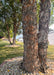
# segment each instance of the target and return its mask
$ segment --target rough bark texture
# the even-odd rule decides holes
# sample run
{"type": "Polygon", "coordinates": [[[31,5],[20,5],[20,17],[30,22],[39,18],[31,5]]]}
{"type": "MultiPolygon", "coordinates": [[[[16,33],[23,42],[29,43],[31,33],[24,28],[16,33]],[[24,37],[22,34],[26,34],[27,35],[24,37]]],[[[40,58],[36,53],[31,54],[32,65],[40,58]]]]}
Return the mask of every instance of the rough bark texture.
{"type": "Polygon", "coordinates": [[[29,72],[37,71],[38,69],[39,64],[38,63],[39,59],[38,58],[38,45],[37,32],[37,24],[36,20],[37,22],[36,13],[36,0],[23,0],[23,5],[22,10],[23,8],[22,13],[23,18],[22,16],[23,27],[23,31],[24,45],[24,52],[23,65],[24,69],[29,72]]]}
{"type": "Polygon", "coordinates": [[[43,3],[42,0],[41,1],[40,6],[40,10],[39,23],[39,35],[38,36],[39,40],[38,43],[39,41],[38,46],[39,49],[38,49],[40,64],[41,62],[41,67],[44,69],[46,69],[46,63],[47,55],[48,41],[48,33],[49,27],[50,13],[50,0],[45,0],[43,3]]]}

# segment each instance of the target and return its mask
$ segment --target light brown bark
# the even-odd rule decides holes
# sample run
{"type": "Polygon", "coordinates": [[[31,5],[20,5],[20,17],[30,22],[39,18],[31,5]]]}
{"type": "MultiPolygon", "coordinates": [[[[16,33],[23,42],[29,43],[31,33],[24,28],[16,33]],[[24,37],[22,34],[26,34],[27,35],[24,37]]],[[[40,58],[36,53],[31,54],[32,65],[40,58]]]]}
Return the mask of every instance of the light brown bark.
{"type": "Polygon", "coordinates": [[[24,45],[24,51],[23,64],[23,69],[24,67],[25,71],[30,72],[38,71],[39,66],[39,62],[37,61],[39,61],[38,56],[38,44],[37,31],[37,24],[36,20],[37,22],[36,13],[36,0],[23,0],[22,14],[22,19],[23,27],[23,31],[24,45]]]}

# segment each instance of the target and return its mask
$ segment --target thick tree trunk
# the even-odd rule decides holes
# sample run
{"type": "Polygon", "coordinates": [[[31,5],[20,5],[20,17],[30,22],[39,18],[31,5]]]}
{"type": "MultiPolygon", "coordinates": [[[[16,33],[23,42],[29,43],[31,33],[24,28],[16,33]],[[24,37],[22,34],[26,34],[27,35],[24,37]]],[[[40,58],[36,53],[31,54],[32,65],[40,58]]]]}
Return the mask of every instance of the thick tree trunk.
{"type": "Polygon", "coordinates": [[[39,40],[38,43],[39,41],[38,45],[39,49],[38,48],[39,58],[40,62],[42,71],[44,72],[46,69],[46,63],[47,55],[48,41],[48,35],[49,27],[50,13],[50,0],[43,0],[45,1],[41,0],[40,6],[40,10],[39,23],[39,35],[38,36],[39,40]]]}
{"type": "Polygon", "coordinates": [[[10,33],[10,30],[7,24],[7,29],[8,35],[8,39],[11,45],[10,33]]]}
{"type": "Polygon", "coordinates": [[[13,45],[17,44],[16,43],[16,24],[14,22],[13,29],[13,45]]]}
{"type": "Polygon", "coordinates": [[[36,0],[23,0],[23,4],[22,11],[23,9],[22,14],[23,18],[22,16],[23,27],[23,31],[24,45],[24,54],[23,63],[23,67],[26,71],[31,72],[37,71],[38,69],[39,64],[38,61],[39,61],[38,56],[38,45],[37,32],[37,24],[36,20],[37,22],[36,13],[36,0]]]}

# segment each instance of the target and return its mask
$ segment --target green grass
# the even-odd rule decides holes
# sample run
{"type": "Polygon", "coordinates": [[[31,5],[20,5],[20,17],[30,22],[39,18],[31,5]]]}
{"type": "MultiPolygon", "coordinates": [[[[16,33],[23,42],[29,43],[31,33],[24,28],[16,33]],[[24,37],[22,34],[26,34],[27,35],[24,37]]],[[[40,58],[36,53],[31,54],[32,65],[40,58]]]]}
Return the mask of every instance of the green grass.
{"type": "Polygon", "coordinates": [[[4,41],[0,39],[0,47],[2,47],[6,45],[9,45],[9,42],[8,41],[4,41]]]}
{"type": "MultiPolygon", "coordinates": [[[[0,44],[0,65],[4,60],[8,59],[20,56],[23,56],[23,50],[24,52],[23,43],[19,42],[16,43],[21,46],[17,47],[5,47],[5,45],[9,45],[9,42],[5,41],[2,41],[1,39],[0,44]]],[[[47,54],[47,57],[54,60],[54,46],[49,46],[47,54]]]]}
{"type": "Polygon", "coordinates": [[[23,43],[17,42],[17,44],[21,45],[18,47],[5,47],[5,45],[9,45],[9,42],[4,41],[0,41],[0,65],[4,60],[8,59],[20,56],[23,56],[23,49],[24,51],[23,47],[23,43]]]}
{"type": "Polygon", "coordinates": [[[49,44],[47,55],[49,59],[53,59],[54,61],[54,46],[50,45],[49,44]]]}

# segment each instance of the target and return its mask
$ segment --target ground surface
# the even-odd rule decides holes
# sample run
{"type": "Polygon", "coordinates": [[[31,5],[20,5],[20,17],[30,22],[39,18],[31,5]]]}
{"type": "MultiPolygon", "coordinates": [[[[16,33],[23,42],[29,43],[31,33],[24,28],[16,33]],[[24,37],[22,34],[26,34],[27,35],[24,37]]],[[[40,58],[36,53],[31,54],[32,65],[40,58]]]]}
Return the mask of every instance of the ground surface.
{"type": "MultiPolygon", "coordinates": [[[[9,46],[9,42],[8,41],[0,40],[0,65],[3,61],[4,63],[4,60],[16,57],[21,56],[23,56],[23,50],[24,52],[23,43],[21,42],[17,42],[15,43],[19,46],[17,47],[11,47],[9,46]]],[[[47,57],[53,60],[54,60],[54,46],[50,45],[49,44],[47,55],[47,57]]]]}
{"type": "Polygon", "coordinates": [[[0,75],[50,75],[54,75],[54,61],[52,61],[48,60],[47,66],[48,64],[49,68],[46,72],[45,74],[44,74],[39,71],[37,74],[35,73],[31,74],[33,73],[28,74],[30,73],[26,73],[19,68],[19,66],[23,58],[24,57],[16,57],[18,58],[13,58],[5,61],[4,63],[0,65],[0,75]]]}
{"type": "MultiPolygon", "coordinates": [[[[15,47],[11,47],[9,46],[9,42],[8,41],[0,40],[0,65],[1,63],[0,68],[0,75],[25,75],[27,75],[22,73],[24,72],[19,69],[20,60],[21,62],[22,58],[21,56],[23,56],[23,50],[24,52],[23,43],[19,42],[17,42],[15,43],[19,46],[15,47]],[[20,59],[19,57],[20,55],[20,59]],[[17,58],[16,59],[16,57],[17,57],[17,58]],[[5,61],[6,60],[8,61],[5,61]],[[20,73],[21,73],[22,74],[20,74],[20,73]]],[[[47,73],[44,75],[50,75],[54,75],[54,46],[50,45],[49,45],[47,53],[47,58],[51,60],[48,60],[48,64],[50,67],[47,71],[47,73]],[[53,61],[52,62],[52,60],[53,60],[53,61]]],[[[39,75],[43,75],[45,74],[43,74],[40,72],[39,71],[39,75]]],[[[32,74],[35,75],[36,75],[36,74],[32,74]]],[[[31,73],[30,75],[32,75],[31,73]]],[[[28,75],[29,75],[29,74],[28,73],[28,75]]],[[[37,74],[37,75],[38,75],[38,74],[37,74]]]]}
{"type": "Polygon", "coordinates": [[[11,47],[9,46],[9,42],[7,41],[0,40],[0,64],[5,61],[3,60],[10,59],[10,58],[18,57],[18,56],[23,56],[23,51],[24,49],[23,49],[23,43],[20,42],[17,42],[17,45],[16,45],[17,47],[11,47]],[[18,45],[18,46],[17,45],[18,45]]]}

